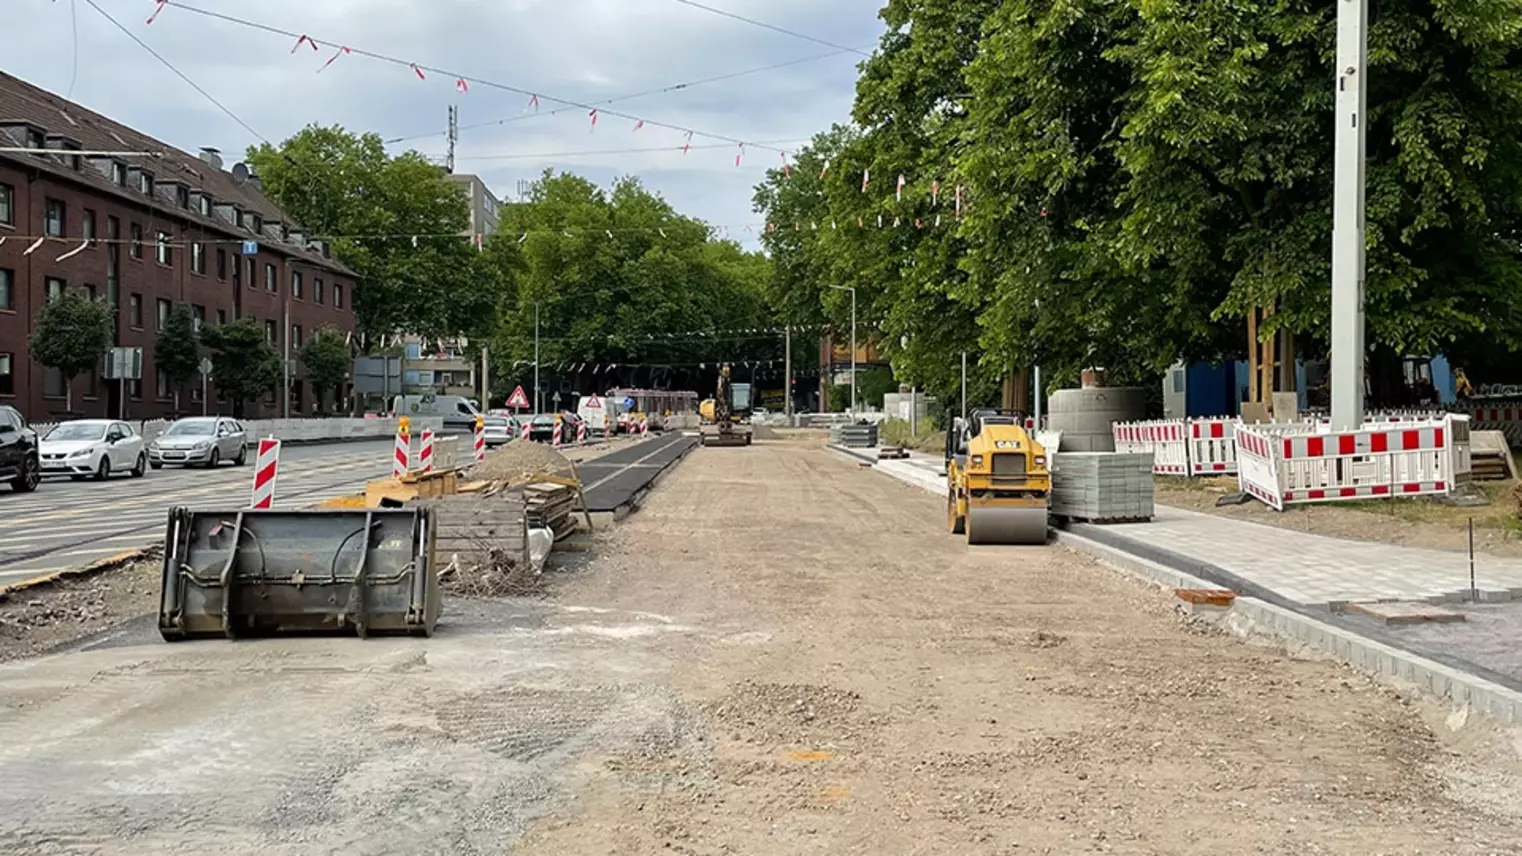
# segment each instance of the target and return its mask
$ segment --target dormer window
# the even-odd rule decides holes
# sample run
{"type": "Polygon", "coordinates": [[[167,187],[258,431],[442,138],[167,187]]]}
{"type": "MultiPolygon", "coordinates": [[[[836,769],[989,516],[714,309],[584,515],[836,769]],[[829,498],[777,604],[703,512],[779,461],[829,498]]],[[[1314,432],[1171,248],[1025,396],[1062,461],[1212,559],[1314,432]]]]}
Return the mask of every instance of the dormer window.
{"type": "Polygon", "coordinates": [[[140,192],[146,195],[152,195],[154,188],[154,181],[153,176],[146,172],[139,172],[138,175],[137,187],[140,192]]]}
{"type": "Polygon", "coordinates": [[[175,190],[176,201],[179,207],[184,208],[188,208],[189,204],[189,193],[188,188],[181,186],[177,186],[175,190]]]}
{"type": "Polygon", "coordinates": [[[30,148],[41,149],[45,148],[45,135],[40,131],[32,128],[28,128],[25,135],[26,145],[30,148]]]}
{"type": "Polygon", "coordinates": [[[111,164],[111,179],[114,184],[124,187],[127,185],[127,168],[125,164],[113,161],[111,164]]]}
{"type": "Polygon", "coordinates": [[[195,201],[195,209],[203,216],[209,217],[212,215],[213,205],[211,198],[204,194],[197,194],[195,201]]]}
{"type": "Polygon", "coordinates": [[[258,233],[262,231],[263,227],[263,222],[261,217],[256,214],[251,214],[249,217],[249,227],[251,231],[258,233]]]}

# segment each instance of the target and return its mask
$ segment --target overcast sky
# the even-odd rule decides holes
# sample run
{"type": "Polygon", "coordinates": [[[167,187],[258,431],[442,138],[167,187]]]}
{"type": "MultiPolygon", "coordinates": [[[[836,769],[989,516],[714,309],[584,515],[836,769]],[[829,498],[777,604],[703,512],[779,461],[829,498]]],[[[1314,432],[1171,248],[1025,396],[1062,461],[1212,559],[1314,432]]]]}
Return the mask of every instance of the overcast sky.
{"type": "MultiPolygon", "coordinates": [[[[776,150],[748,146],[740,168],[735,166],[736,145],[705,133],[788,149],[848,115],[860,56],[667,0],[189,0],[189,5],[312,36],[322,48],[291,50],[296,40],[167,5],[148,26],[154,0],[94,0],[105,10],[250,126],[259,136],[277,142],[312,122],[378,132],[385,138],[418,137],[392,146],[443,155],[447,105],[459,105],[461,130],[456,171],[477,173],[503,200],[516,197],[519,179],[536,177],[546,166],[576,172],[606,186],[617,175],[634,174],[686,213],[716,224],[751,224],[750,197],[764,170],[782,162],[776,150]],[[539,93],[539,115],[525,118],[528,97],[479,83],[458,94],[453,78],[431,73],[422,81],[408,68],[350,54],[318,73],[336,43],[539,93]],[[633,120],[603,112],[592,129],[585,109],[567,107],[555,98],[587,103],[797,60],[812,60],[714,83],[617,102],[603,108],[649,120],[638,132],[633,120]],[[655,123],[693,129],[693,151],[682,155],[683,134],[655,123]],[[592,155],[583,152],[649,147],[668,151],[592,155]]],[[[20,19],[19,38],[8,38],[1,68],[44,88],[67,95],[86,106],[186,150],[213,145],[235,160],[257,138],[214,106],[83,0],[6,0],[8,26],[20,19]]],[[[871,48],[882,32],[877,0],[701,0],[707,5],[842,46],[871,48]]]]}

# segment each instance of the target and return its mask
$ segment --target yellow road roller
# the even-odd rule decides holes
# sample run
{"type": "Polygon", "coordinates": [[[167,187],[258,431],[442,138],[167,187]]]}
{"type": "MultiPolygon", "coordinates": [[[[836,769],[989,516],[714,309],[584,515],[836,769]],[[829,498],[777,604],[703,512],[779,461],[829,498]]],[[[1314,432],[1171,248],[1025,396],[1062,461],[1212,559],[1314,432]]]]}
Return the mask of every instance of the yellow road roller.
{"type": "Polygon", "coordinates": [[[1024,427],[1022,414],[1013,411],[977,410],[964,420],[959,418],[947,433],[946,456],[948,529],[954,534],[965,534],[968,544],[1046,544],[1051,483],[1046,451],[1024,427]]]}

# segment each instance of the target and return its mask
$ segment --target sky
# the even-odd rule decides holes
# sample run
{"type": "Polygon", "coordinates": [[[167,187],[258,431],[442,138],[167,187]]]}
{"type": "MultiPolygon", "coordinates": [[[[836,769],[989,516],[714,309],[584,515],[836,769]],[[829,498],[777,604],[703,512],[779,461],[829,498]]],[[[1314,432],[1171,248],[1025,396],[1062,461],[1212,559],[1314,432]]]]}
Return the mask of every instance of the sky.
{"type": "Polygon", "coordinates": [[[478,174],[503,201],[517,199],[520,181],[537,177],[546,167],[578,173],[606,187],[617,176],[634,175],[685,214],[732,227],[734,236],[752,244],[742,226],[759,222],[750,205],[755,184],[790,151],[832,123],[848,121],[860,55],[838,47],[872,50],[883,31],[878,0],[691,0],[832,44],[836,47],[766,29],[675,0],[187,0],[185,5],[315,38],[318,51],[292,37],[202,15],[171,2],[155,14],[155,0],[92,1],[235,115],[240,125],[83,0],[6,0],[7,30],[18,20],[20,38],[8,39],[0,68],[189,152],[214,145],[231,164],[254,142],[279,142],[312,122],[380,133],[394,152],[410,148],[443,160],[448,105],[460,110],[456,172],[478,174]],[[784,67],[603,105],[594,128],[587,111],[555,99],[584,104],[785,63],[784,67]],[[473,78],[463,94],[450,75],[410,69],[350,52],[318,72],[340,44],[473,78]],[[737,168],[735,139],[750,142],[737,168]],[[490,84],[538,94],[537,112],[526,95],[490,84]],[[691,152],[680,152],[687,136],[679,128],[693,131],[691,152]]]}

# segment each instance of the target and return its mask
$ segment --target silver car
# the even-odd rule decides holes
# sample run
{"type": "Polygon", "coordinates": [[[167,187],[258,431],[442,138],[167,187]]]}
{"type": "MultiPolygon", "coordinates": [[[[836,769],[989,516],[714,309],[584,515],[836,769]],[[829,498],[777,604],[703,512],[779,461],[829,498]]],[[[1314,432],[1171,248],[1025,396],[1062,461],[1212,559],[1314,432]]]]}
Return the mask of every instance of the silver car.
{"type": "Polygon", "coordinates": [[[216,467],[221,461],[230,460],[236,465],[244,465],[247,457],[247,439],[244,427],[231,417],[186,417],[171,423],[163,433],[148,446],[149,465],[158,470],[166,464],[189,466],[198,465],[209,468],[216,467]]]}

